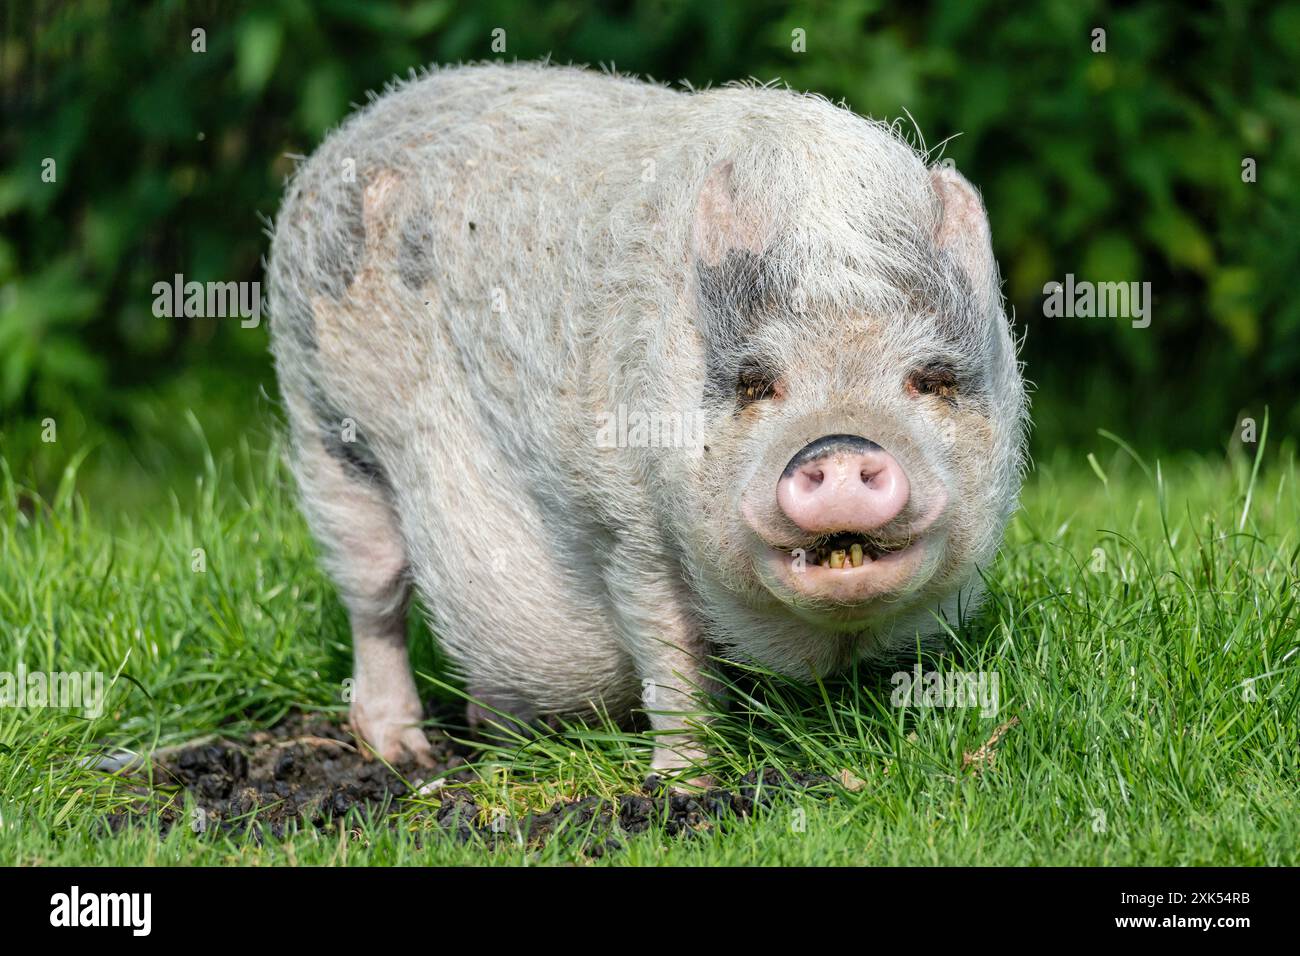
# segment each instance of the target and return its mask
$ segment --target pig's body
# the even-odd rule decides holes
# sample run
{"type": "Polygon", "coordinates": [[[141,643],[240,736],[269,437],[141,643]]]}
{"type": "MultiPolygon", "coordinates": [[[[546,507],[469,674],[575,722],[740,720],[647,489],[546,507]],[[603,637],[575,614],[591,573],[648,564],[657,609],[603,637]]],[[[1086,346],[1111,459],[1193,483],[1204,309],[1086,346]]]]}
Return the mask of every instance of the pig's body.
{"type": "MultiPolygon", "coordinates": [[[[992,554],[1015,495],[1023,398],[990,255],[950,216],[922,159],[888,130],[819,99],[754,87],[693,94],[573,69],[527,65],[464,67],[439,71],[387,93],[335,132],[294,177],[276,226],[270,269],[273,340],[305,507],[352,617],[357,665],[353,724],[385,757],[423,756],[420,714],[404,646],[404,612],[412,583],[473,696],[520,718],[601,708],[617,715],[644,701],[657,730],[679,729],[713,646],[804,677],[908,645],[973,597],[973,569],[992,554]],[[877,601],[839,593],[854,574],[799,592],[779,554],[813,540],[819,505],[770,495],[792,455],[822,435],[863,436],[911,478],[880,526],[920,525],[929,502],[947,516],[955,499],[988,520],[944,520],[943,543],[918,554],[894,584],[880,565],[856,575],[877,601]],[[904,378],[940,334],[919,312],[948,311],[943,333],[982,361],[979,408],[909,413],[904,378]],[[605,448],[600,423],[619,409],[701,427],[702,440],[682,447],[605,448]],[[764,403],[735,398],[735,369],[752,346],[783,357],[779,389],[764,403]],[[947,460],[941,451],[977,430],[989,463],[947,460]]],[[[666,738],[655,754],[660,770],[692,758],[692,748],[666,738]]],[[[950,203],[972,218],[967,189],[950,203]]]]}

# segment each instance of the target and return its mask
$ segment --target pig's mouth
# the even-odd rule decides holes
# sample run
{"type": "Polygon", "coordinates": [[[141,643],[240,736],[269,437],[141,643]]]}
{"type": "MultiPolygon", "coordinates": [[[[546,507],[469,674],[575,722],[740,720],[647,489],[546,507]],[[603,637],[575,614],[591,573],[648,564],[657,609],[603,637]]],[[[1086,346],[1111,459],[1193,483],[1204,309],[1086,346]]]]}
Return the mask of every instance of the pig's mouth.
{"type": "Polygon", "coordinates": [[[803,548],[790,549],[767,546],[767,557],[758,567],[760,577],[771,591],[787,603],[807,611],[857,608],[862,609],[881,601],[893,601],[923,585],[937,569],[943,535],[932,530],[903,540],[884,541],[856,533],[838,533],[820,538],[803,548]]]}
{"type": "Polygon", "coordinates": [[[891,541],[882,540],[869,535],[851,532],[840,532],[819,538],[804,550],[805,560],[818,566],[833,569],[854,568],[904,550],[911,544],[911,540],[891,541]]]}

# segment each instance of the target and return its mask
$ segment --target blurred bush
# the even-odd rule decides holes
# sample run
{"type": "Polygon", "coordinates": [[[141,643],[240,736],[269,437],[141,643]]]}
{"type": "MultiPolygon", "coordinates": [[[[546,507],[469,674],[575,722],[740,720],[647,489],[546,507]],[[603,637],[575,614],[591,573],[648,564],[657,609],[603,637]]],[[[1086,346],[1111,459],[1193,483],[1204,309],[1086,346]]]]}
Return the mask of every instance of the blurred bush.
{"type": "Polygon", "coordinates": [[[247,378],[249,392],[267,379],[264,330],[242,330],[235,319],[155,319],[151,286],[181,272],[189,281],[259,280],[265,237],[292,154],[306,154],[369,91],[421,64],[492,58],[492,30],[505,29],[508,58],[585,62],[697,85],[776,76],[884,119],[909,114],[930,148],[938,145],[985,191],[1010,303],[1028,336],[1025,355],[1036,383],[1039,440],[1080,441],[1101,424],[1154,445],[1222,446],[1242,413],[1260,416],[1267,401],[1283,430],[1300,426],[1300,303],[1290,287],[1300,268],[1296,171],[1300,169],[1300,5],[1258,2],[1106,4],[1060,0],[1024,5],[958,0],[890,6],[870,0],[553,2],[540,7],[499,0],[457,4],[444,0],[274,0],[246,7],[220,2],[35,2],[5,5],[0,43],[0,415],[10,424],[67,409],[129,429],[133,396],[181,376],[247,378]],[[1044,319],[1042,286],[1071,272],[1080,279],[1152,282],[1155,302],[1151,327],[1139,330],[1118,319],[1044,319]],[[1092,52],[1092,29],[1106,29],[1106,53],[1092,52]],[[1258,163],[1258,182],[1242,182],[1242,160],[1258,163]]]}

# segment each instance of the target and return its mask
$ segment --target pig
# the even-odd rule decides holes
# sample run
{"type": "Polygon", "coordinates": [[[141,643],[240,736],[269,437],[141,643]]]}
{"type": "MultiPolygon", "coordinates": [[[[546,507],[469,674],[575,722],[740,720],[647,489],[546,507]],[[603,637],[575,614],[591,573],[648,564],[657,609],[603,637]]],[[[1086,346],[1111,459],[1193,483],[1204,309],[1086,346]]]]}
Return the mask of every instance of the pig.
{"type": "Polygon", "coordinates": [[[469,695],[471,725],[499,717],[526,724],[548,715],[647,715],[652,772],[680,781],[705,761],[699,734],[717,687],[713,658],[749,661],[804,680],[907,652],[970,615],[1016,501],[1024,464],[1025,390],[980,195],[947,161],[933,164],[893,126],[863,118],[818,96],[755,83],[692,92],[579,68],[526,63],[466,65],[432,70],[389,87],[335,131],[292,174],[274,227],[268,267],[271,338],[302,506],[351,621],[355,667],[350,725],[375,753],[390,762],[431,760],[405,639],[413,592],[469,695]]]}

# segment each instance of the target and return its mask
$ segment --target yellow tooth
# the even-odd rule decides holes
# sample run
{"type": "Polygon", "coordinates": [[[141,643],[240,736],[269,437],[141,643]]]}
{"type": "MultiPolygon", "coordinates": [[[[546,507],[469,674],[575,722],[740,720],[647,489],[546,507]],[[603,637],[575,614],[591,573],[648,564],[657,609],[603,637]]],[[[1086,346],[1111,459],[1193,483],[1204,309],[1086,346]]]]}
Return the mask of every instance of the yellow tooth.
{"type": "Polygon", "coordinates": [[[863,549],[860,543],[853,543],[850,549],[850,561],[853,567],[860,567],[863,562],[863,549]]]}
{"type": "Polygon", "coordinates": [[[831,551],[830,560],[830,564],[831,568],[844,568],[846,552],[841,549],[831,551]]]}

